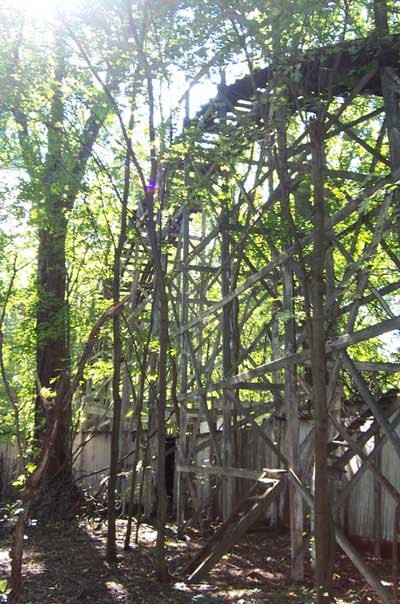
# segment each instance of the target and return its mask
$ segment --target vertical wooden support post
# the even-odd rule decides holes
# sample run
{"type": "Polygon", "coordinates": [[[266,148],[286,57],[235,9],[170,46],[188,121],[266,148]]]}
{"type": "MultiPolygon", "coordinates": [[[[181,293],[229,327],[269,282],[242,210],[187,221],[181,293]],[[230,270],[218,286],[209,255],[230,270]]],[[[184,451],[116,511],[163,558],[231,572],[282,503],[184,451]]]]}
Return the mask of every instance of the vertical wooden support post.
{"type": "MultiPolygon", "coordinates": [[[[374,539],[374,555],[381,558],[382,524],[382,487],[380,481],[374,473],[373,479],[374,497],[373,511],[374,511],[373,523],[374,539]]],[[[376,464],[380,472],[381,469],[381,451],[378,451],[376,458],[376,464]]],[[[376,447],[380,439],[380,435],[379,434],[374,437],[374,446],[376,447]]]]}
{"type": "MultiPolygon", "coordinates": [[[[132,390],[127,365],[124,363],[122,371],[122,385],[121,408],[121,424],[119,450],[120,450],[120,457],[125,460],[122,467],[126,471],[130,470],[132,459],[125,459],[129,452],[131,445],[130,433],[132,429],[132,420],[125,419],[132,407],[132,390]]],[[[121,495],[123,512],[126,513],[128,502],[128,481],[125,477],[122,482],[121,495]]]]}
{"type": "Polygon", "coordinates": [[[393,588],[393,604],[398,604],[399,600],[398,593],[398,586],[399,564],[399,555],[398,555],[400,524],[400,505],[398,504],[395,509],[394,518],[393,534],[392,547],[392,566],[393,588]]]}
{"type": "MultiPolygon", "coordinates": [[[[279,322],[277,314],[280,305],[274,300],[272,303],[271,339],[272,355],[272,360],[275,360],[281,357],[279,330],[279,322]]],[[[279,450],[281,447],[281,421],[276,417],[281,415],[281,404],[280,394],[276,391],[273,392],[274,408],[274,413],[272,423],[272,441],[277,444],[279,450]]],[[[271,505],[271,524],[274,528],[278,525],[279,519],[279,506],[280,500],[278,497],[271,505]]],[[[272,372],[272,382],[276,385],[281,383],[280,370],[272,372]]],[[[273,463],[272,467],[280,468],[281,465],[279,457],[273,453],[273,463]]],[[[284,493],[280,496],[284,498],[284,493]]],[[[275,297],[277,297],[277,293],[275,292],[275,297]]]]}
{"type": "MultiPolygon", "coordinates": [[[[338,378],[338,371],[337,364],[331,361],[327,363],[328,369],[328,373],[330,380],[327,390],[328,409],[330,416],[334,418],[330,425],[329,438],[332,439],[338,431],[334,422],[341,423],[341,414],[343,394],[343,384],[338,378]]],[[[339,473],[332,476],[332,497],[334,501],[347,483],[344,473],[339,473]]],[[[344,529],[345,523],[345,506],[338,506],[333,513],[333,522],[335,526],[344,529]]]]}
{"type": "MultiPolygon", "coordinates": [[[[222,171],[224,199],[221,214],[221,255],[222,277],[222,297],[225,298],[230,292],[232,284],[231,279],[230,241],[228,199],[228,188],[226,180],[226,174],[222,171]]],[[[233,408],[234,404],[233,393],[230,388],[224,388],[223,395],[223,467],[232,467],[234,463],[233,438],[233,408]]],[[[232,375],[232,339],[232,314],[233,310],[232,301],[224,305],[222,315],[222,337],[223,359],[223,369],[224,381],[232,375]]],[[[222,501],[223,517],[224,521],[229,517],[233,509],[235,494],[235,478],[228,476],[223,476],[223,496],[222,501]]],[[[221,71],[221,86],[226,85],[225,73],[221,71]]],[[[226,109],[222,109],[222,121],[226,120],[226,109]]]]}
{"type": "MultiPolygon", "coordinates": [[[[288,454],[289,466],[296,474],[300,474],[299,424],[299,414],[296,387],[297,382],[295,365],[288,365],[285,369],[285,397],[287,424],[288,454]]],[[[291,483],[289,489],[290,513],[291,553],[291,566],[292,578],[297,581],[304,580],[303,516],[303,502],[300,494],[291,483]]],[[[294,295],[293,280],[293,274],[286,265],[283,269],[284,309],[292,315],[294,311],[293,299],[294,295]]],[[[285,322],[285,356],[295,353],[295,319],[291,317],[285,322]]]]}
{"type": "MultiPolygon", "coordinates": [[[[398,92],[393,84],[393,77],[389,69],[385,64],[385,58],[382,51],[379,56],[382,92],[384,100],[385,118],[389,142],[390,152],[391,167],[393,171],[400,167],[400,118],[399,97],[398,92]]],[[[387,3],[386,0],[374,0],[375,26],[378,39],[383,41],[389,34],[388,15],[387,3]]]]}
{"type": "MultiPolygon", "coordinates": [[[[157,375],[158,359],[158,352],[152,351],[149,356],[149,374],[152,378],[149,389],[149,402],[147,432],[147,450],[148,448],[146,468],[144,466],[143,482],[144,480],[143,491],[143,496],[144,514],[145,518],[149,518],[155,513],[156,495],[157,443],[156,434],[157,430],[156,415],[157,396],[156,383],[153,377],[157,375]]],[[[151,331],[154,338],[159,331],[159,308],[155,305],[152,321],[152,326],[151,331]]]]}
{"type": "MultiPolygon", "coordinates": [[[[186,324],[188,321],[188,291],[189,287],[188,276],[187,260],[189,252],[189,211],[187,207],[183,207],[182,232],[182,264],[181,299],[181,324],[186,324]]],[[[177,523],[178,535],[182,535],[185,518],[185,498],[184,477],[179,470],[177,476],[177,523]]],[[[189,354],[188,345],[186,334],[181,334],[181,341],[180,378],[180,389],[181,393],[187,392],[188,370],[188,358],[189,354]]],[[[181,463],[191,463],[186,458],[186,449],[187,415],[185,406],[181,405],[179,417],[180,423],[179,428],[178,451],[181,463]]],[[[184,178],[186,187],[188,184],[188,174],[187,157],[185,157],[184,178]]],[[[186,98],[186,119],[189,119],[189,98],[187,93],[186,98]]]]}
{"type": "MultiPolygon", "coordinates": [[[[218,479],[215,475],[211,474],[208,478],[208,487],[210,495],[209,500],[209,504],[207,510],[207,520],[212,521],[218,514],[218,479]]],[[[200,279],[199,306],[199,313],[202,313],[206,307],[208,280],[207,274],[202,272],[200,279]]],[[[203,323],[200,322],[197,329],[198,345],[198,365],[200,368],[203,364],[203,323]]],[[[214,398],[209,398],[211,404],[210,415],[210,420],[212,423],[212,429],[214,433],[217,433],[216,419],[218,415],[214,398]]],[[[201,216],[201,232],[202,240],[205,240],[207,232],[207,212],[203,206],[201,216]]],[[[212,443],[210,443],[209,450],[209,465],[216,465],[216,455],[213,449],[212,443]]],[[[206,251],[203,250],[200,256],[202,266],[206,266],[208,261],[206,251]]]]}
{"type": "MultiPolygon", "coordinates": [[[[233,402],[232,398],[233,394],[229,388],[224,388],[223,399],[223,466],[228,467],[233,465],[233,437],[232,422],[233,402]]],[[[227,209],[224,208],[221,219],[221,254],[222,276],[222,298],[226,297],[229,293],[231,288],[231,269],[229,257],[230,251],[230,244],[228,214],[227,209]]],[[[223,367],[224,379],[228,379],[232,373],[231,328],[232,302],[224,305],[222,317],[223,351],[223,367]]],[[[226,520],[232,512],[234,501],[234,478],[230,476],[223,476],[223,519],[226,520]]]]}
{"type": "Polygon", "coordinates": [[[324,286],[326,241],[325,232],[325,207],[323,174],[324,170],[324,160],[322,144],[322,138],[323,126],[319,119],[310,124],[310,136],[312,160],[312,177],[314,192],[314,221],[313,254],[311,291],[312,303],[312,383],[315,429],[315,503],[314,510],[316,566],[315,573],[316,586],[320,591],[318,598],[318,603],[326,601],[323,594],[330,591],[333,565],[334,542],[333,525],[330,497],[330,487],[328,475],[328,451],[329,421],[327,399],[327,385],[326,380],[327,368],[325,348],[324,286]]]}
{"type": "MultiPolygon", "coordinates": [[[[288,365],[284,371],[284,386],[285,406],[287,422],[287,438],[289,467],[300,476],[299,417],[298,401],[296,395],[297,377],[295,365],[288,365]]],[[[302,581],[304,577],[304,554],[303,541],[304,519],[303,502],[300,494],[293,485],[289,483],[290,524],[291,546],[291,570],[292,578],[296,581],[302,581]]],[[[286,235],[285,246],[289,247],[291,243],[291,216],[288,178],[287,145],[286,129],[287,121],[285,108],[283,107],[279,110],[278,125],[278,152],[279,162],[278,166],[281,194],[281,210],[283,231],[286,235]]],[[[294,314],[294,280],[292,267],[289,262],[282,266],[283,290],[283,310],[287,316],[284,325],[284,355],[290,355],[296,352],[296,326],[294,314]]]]}

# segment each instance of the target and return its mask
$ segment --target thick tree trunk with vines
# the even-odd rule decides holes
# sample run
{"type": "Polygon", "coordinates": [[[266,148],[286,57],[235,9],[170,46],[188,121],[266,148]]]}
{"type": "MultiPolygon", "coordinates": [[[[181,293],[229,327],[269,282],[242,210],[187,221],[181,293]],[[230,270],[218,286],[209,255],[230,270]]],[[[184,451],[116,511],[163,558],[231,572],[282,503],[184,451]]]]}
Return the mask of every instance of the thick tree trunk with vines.
{"type": "MultiPolygon", "coordinates": [[[[38,298],[36,322],[37,377],[38,393],[35,410],[36,436],[42,441],[46,436],[46,425],[51,424],[56,414],[60,425],[57,439],[51,452],[45,475],[42,482],[45,488],[49,487],[57,494],[58,490],[65,493],[72,484],[71,429],[71,401],[65,401],[62,410],[56,408],[68,388],[70,358],[68,333],[69,317],[66,284],[67,280],[66,251],[67,221],[65,213],[69,202],[73,203],[62,183],[66,181],[63,154],[63,134],[56,124],[62,124],[64,120],[64,104],[62,87],[66,71],[64,42],[61,35],[57,35],[55,41],[55,59],[53,93],[51,108],[51,121],[47,135],[47,151],[44,163],[44,171],[43,184],[46,188],[46,196],[42,206],[38,206],[40,222],[37,279],[37,292],[38,298]]],[[[52,497],[54,506],[59,507],[58,502],[52,497]]]]}
{"type": "Polygon", "coordinates": [[[59,413],[60,431],[51,453],[43,485],[47,489],[55,481],[65,489],[70,487],[72,482],[71,433],[71,401],[67,401],[62,410],[57,410],[55,401],[59,401],[63,391],[68,387],[69,369],[68,322],[68,304],[66,298],[66,268],[65,253],[66,223],[61,205],[52,200],[47,204],[48,216],[47,228],[41,228],[39,233],[38,274],[37,290],[38,296],[36,329],[37,345],[37,376],[39,392],[36,400],[35,415],[36,435],[39,441],[43,440],[47,423],[52,421],[52,416],[59,413]]]}
{"type": "MultiPolygon", "coordinates": [[[[50,81],[51,99],[48,118],[42,124],[47,140],[43,150],[36,147],[33,133],[37,125],[24,106],[20,80],[13,76],[14,100],[11,110],[16,123],[24,169],[29,176],[34,190],[40,173],[40,191],[34,205],[38,216],[38,240],[36,339],[36,373],[37,395],[35,406],[35,434],[39,447],[43,446],[46,428],[57,414],[60,427],[41,485],[57,496],[60,486],[64,495],[72,485],[71,434],[71,400],[64,401],[63,410],[57,409],[57,403],[69,389],[69,311],[67,297],[66,239],[68,222],[67,214],[72,208],[80,189],[92,148],[110,108],[104,101],[103,94],[98,94],[102,104],[94,101],[87,119],[80,132],[80,144],[70,150],[68,139],[69,122],[65,119],[65,92],[63,88],[67,73],[66,59],[68,52],[62,31],[56,29],[50,63],[54,64],[50,81]]],[[[63,505],[58,511],[63,513],[65,502],[51,496],[49,502],[53,508],[63,505]]],[[[20,47],[15,50],[16,68],[20,61],[20,47]]],[[[112,82],[109,89],[114,89],[118,83],[112,82]]]]}

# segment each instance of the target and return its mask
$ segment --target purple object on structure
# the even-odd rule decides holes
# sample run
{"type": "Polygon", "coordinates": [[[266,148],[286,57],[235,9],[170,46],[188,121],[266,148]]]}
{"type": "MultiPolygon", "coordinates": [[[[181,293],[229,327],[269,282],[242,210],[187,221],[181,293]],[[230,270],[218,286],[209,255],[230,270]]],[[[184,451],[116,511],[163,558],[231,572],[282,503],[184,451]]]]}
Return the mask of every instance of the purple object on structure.
{"type": "Polygon", "coordinates": [[[154,180],[150,179],[147,185],[145,185],[145,190],[150,192],[154,192],[156,188],[157,184],[158,183],[154,180]]]}

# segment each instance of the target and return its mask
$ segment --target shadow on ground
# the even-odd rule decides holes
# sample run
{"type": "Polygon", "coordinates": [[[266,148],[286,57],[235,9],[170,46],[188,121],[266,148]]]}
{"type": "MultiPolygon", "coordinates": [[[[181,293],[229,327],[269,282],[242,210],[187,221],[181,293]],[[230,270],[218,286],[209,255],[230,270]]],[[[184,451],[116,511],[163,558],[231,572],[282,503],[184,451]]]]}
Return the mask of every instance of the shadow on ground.
{"type": "MultiPolygon", "coordinates": [[[[168,564],[172,577],[169,583],[160,585],[155,576],[155,555],[154,548],[156,533],[153,527],[143,524],[140,533],[140,544],[127,552],[122,551],[125,521],[118,520],[118,548],[120,559],[116,565],[109,565],[104,559],[106,532],[106,525],[98,521],[94,523],[75,520],[68,523],[38,524],[29,528],[24,561],[24,587],[22,604],[205,604],[304,604],[314,602],[311,567],[307,564],[306,580],[302,586],[293,586],[290,577],[290,552],[288,535],[264,530],[248,534],[241,544],[234,547],[233,551],[216,566],[204,582],[194,585],[185,584],[185,567],[204,540],[196,531],[189,532],[184,541],[176,540],[174,531],[168,531],[168,564]]],[[[331,600],[342,604],[376,604],[377,600],[345,556],[338,551],[335,590],[339,598],[331,600]]],[[[0,546],[0,579],[8,574],[8,546],[4,539],[0,546]]],[[[390,577],[390,560],[370,559],[383,579],[390,577]]]]}

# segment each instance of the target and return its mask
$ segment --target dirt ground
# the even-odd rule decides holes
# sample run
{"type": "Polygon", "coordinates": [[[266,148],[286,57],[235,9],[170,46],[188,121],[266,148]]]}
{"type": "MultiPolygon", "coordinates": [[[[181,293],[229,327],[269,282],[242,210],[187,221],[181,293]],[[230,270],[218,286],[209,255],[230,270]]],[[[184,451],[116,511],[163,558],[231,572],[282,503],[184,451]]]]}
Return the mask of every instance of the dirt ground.
{"type": "MultiPolygon", "coordinates": [[[[83,521],[78,519],[68,523],[37,524],[28,529],[24,567],[24,604],[113,604],[187,604],[259,604],[263,603],[280,604],[313,603],[311,570],[308,566],[304,585],[293,585],[289,579],[290,559],[288,534],[267,531],[263,526],[249,533],[244,541],[219,563],[204,582],[194,585],[186,585],[184,569],[191,557],[206,539],[197,532],[189,531],[184,540],[177,540],[173,525],[168,528],[168,563],[172,578],[168,584],[158,584],[154,572],[154,548],[156,533],[151,525],[143,525],[140,532],[140,543],[127,552],[123,551],[125,520],[118,521],[118,540],[120,560],[116,565],[108,565],[104,559],[106,526],[98,520],[83,521]]],[[[335,570],[335,595],[331,601],[340,604],[375,604],[379,601],[345,556],[338,552],[335,570]]],[[[364,554],[367,562],[391,588],[391,559],[381,560],[364,554]]],[[[0,580],[6,577],[9,571],[8,540],[4,538],[0,542],[0,580]]]]}

